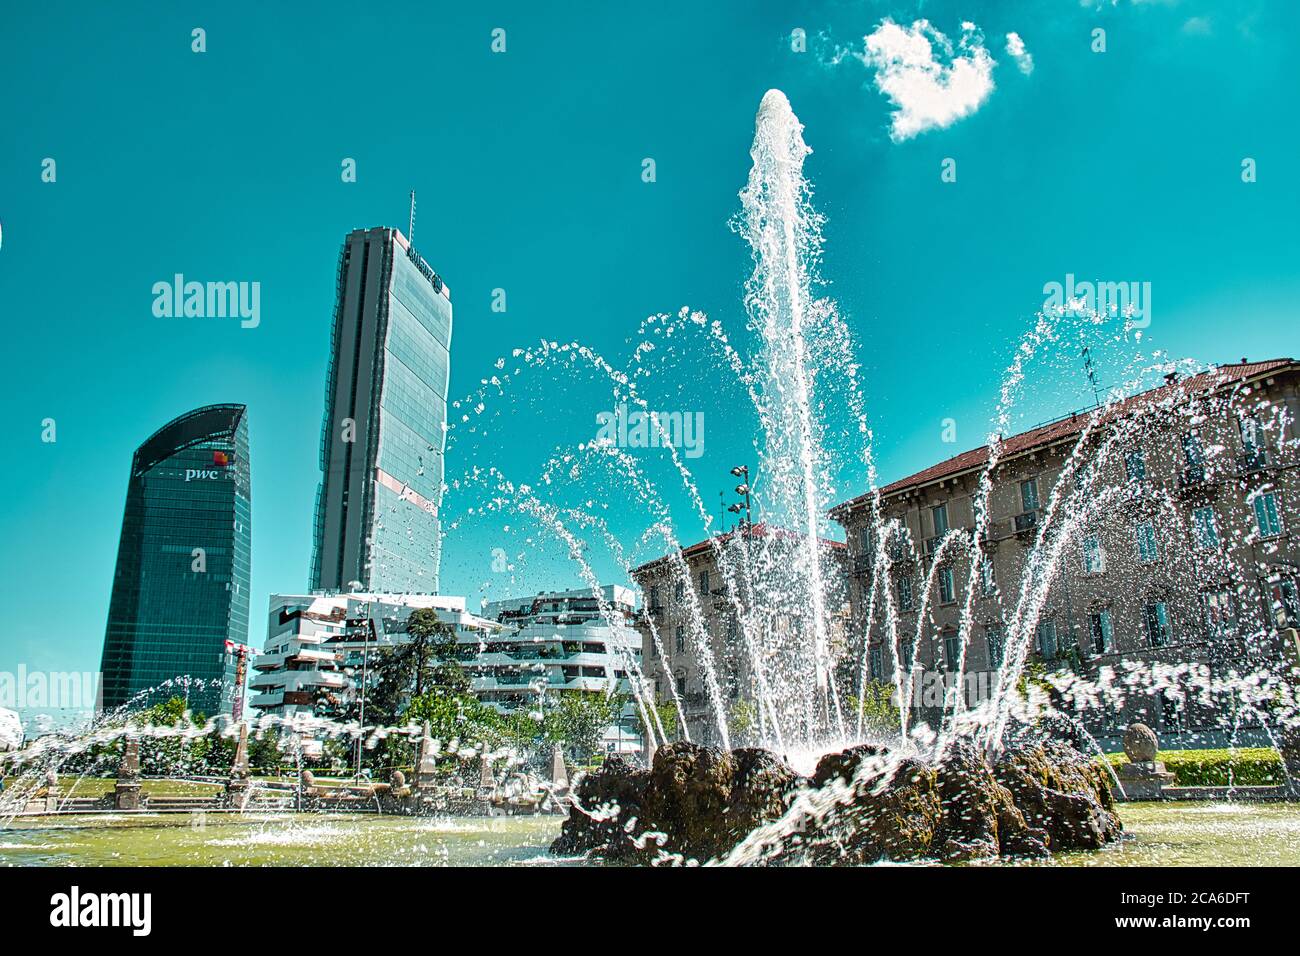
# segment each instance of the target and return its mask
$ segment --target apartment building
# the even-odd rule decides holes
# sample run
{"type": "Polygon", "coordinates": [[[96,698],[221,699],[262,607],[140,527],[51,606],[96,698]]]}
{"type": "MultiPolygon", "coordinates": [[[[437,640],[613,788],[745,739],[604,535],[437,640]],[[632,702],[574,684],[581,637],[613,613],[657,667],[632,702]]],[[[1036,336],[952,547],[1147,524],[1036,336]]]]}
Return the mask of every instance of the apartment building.
{"type": "MultiPolygon", "coordinates": [[[[911,646],[925,594],[930,597],[918,649],[921,671],[953,672],[961,652],[960,625],[968,587],[975,588],[964,672],[979,678],[967,686],[992,688],[1006,648],[1007,626],[1024,598],[1026,566],[1033,554],[1046,561],[1045,599],[1035,621],[1033,657],[1051,670],[1066,666],[1085,678],[1163,664],[1206,668],[1216,680],[1276,667],[1279,657],[1278,627],[1297,621],[1300,501],[1296,479],[1300,365],[1289,358],[1222,366],[1191,377],[1168,376],[1162,385],[1111,406],[1069,416],[1003,440],[992,472],[980,561],[971,575],[981,478],[989,468],[990,448],[973,449],[879,489],[879,522],[872,494],[865,494],[832,509],[847,533],[853,639],[848,661],[865,661],[869,679],[892,682],[897,662],[883,621],[892,601],[904,670],[912,669],[911,646]]],[[[1083,709],[1076,716],[1106,746],[1114,746],[1127,723],[1139,719],[1160,731],[1164,747],[1202,746],[1262,740],[1261,718],[1232,695],[1190,692],[1175,682],[1083,709]]]]}
{"type": "Polygon", "coordinates": [[[483,616],[503,625],[498,631],[484,635],[476,656],[466,661],[472,692],[485,703],[502,713],[525,712],[539,714],[555,706],[562,695],[577,693],[618,695],[624,699],[624,707],[603,733],[600,746],[605,754],[638,755],[643,749],[640,714],[635,702],[632,682],[638,679],[642,652],[641,639],[631,622],[637,610],[633,589],[612,584],[599,588],[567,589],[490,602],[483,607],[483,616]]]}
{"type": "Polygon", "coordinates": [[[501,625],[466,611],[464,598],[456,596],[360,593],[319,593],[302,595],[271,595],[264,652],[251,661],[254,672],[250,705],[265,714],[288,719],[332,714],[356,695],[358,686],[375,678],[369,666],[380,660],[379,654],[408,641],[408,619],[415,609],[433,609],[441,621],[450,626],[458,642],[471,655],[482,642],[504,629],[501,625]]]}
{"type": "MultiPolygon", "coordinates": [[[[811,645],[811,606],[805,595],[794,601],[783,592],[784,570],[802,541],[789,531],[761,523],[734,529],[634,568],[631,574],[642,593],[644,606],[636,626],[641,633],[643,670],[657,702],[679,707],[692,742],[719,745],[719,711],[728,722],[733,745],[763,737],[769,714],[755,704],[763,687],[741,625],[742,616],[749,613],[753,640],[772,648],[811,645]],[[706,662],[711,660],[717,687],[711,687],[706,662]]],[[[823,539],[819,559],[826,581],[827,630],[832,658],[843,654],[850,611],[842,589],[847,570],[845,544],[823,539]]],[[[779,697],[782,688],[768,687],[768,696],[779,697]]]]}

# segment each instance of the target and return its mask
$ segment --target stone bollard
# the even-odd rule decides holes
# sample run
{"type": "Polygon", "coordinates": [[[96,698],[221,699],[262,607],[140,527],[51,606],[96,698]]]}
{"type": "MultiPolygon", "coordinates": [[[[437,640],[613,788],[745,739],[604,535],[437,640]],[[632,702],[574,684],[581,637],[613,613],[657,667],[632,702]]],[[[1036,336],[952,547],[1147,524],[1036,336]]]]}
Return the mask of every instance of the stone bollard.
{"type": "Polygon", "coordinates": [[[60,803],[60,795],[57,771],[51,767],[45,774],[45,811],[51,813],[58,811],[60,803]]]}
{"type": "Polygon", "coordinates": [[[414,776],[413,787],[417,794],[434,791],[438,785],[438,777],[436,761],[436,746],[431,736],[430,723],[425,721],[420,742],[418,748],[414,776]]]}
{"type": "Polygon", "coordinates": [[[246,723],[241,723],[238,742],[229,777],[225,787],[226,800],[229,805],[243,809],[249,796],[250,780],[249,752],[246,723]]]}
{"type": "Polygon", "coordinates": [[[569,777],[561,747],[557,743],[553,750],[550,772],[550,781],[554,790],[558,793],[567,792],[569,785],[569,777]]]}
{"type": "Polygon", "coordinates": [[[125,740],[123,758],[119,768],[114,793],[114,807],[118,810],[134,811],[142,808],[139,756],[139,737],[128,735],[125,740]]]}
{"type": "Polygon", "coordinates": [[[1132,723],[1126,730],[1123,739],[1123,745],[1128,762],[1117,767],[1116,774],[1122,789],[1121,798],[1130,801],[1161,800],[1164,788],[1172,785],[1175,778],[1173,774],[1166,771],[1165,765],[1156,759],[1158,752],[1158,738],[1150,727],[1141,723],[1132,723]]]}

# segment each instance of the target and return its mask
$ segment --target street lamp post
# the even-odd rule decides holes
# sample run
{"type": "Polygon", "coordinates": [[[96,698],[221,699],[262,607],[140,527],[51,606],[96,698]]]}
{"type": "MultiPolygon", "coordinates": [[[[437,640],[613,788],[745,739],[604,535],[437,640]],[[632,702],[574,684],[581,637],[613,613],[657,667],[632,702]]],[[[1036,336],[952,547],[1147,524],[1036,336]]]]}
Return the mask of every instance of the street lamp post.
{"type": "MultiPolygon", "coordinates": [[[[365,604],[366,608],[363,637],[363,665],[362,678],[358,689],[359,693],[359,730],[357,742],[356,763],[356,778],[359,784],[361,778],[362,750],[364,739],[364,731],[365,695],[368,678],[368,656],[370,639],[374,633],[371,622],[372,602],[368,599],[365,604]]],[[[361,582],[351,582],[349,587],[355,587],[358,591],[362,587],[361,582]]]]}
{"type": "Polygon", "coordinates": [[[751,535],[753,526],[752,518],[751,487],[748,466],[741,465],[731,469],[731,475],[742,479],[742,483],[734,488],[736,494],[743,496],[743,502],[736,502],[728,506],[728,511],[738,515],[743,511],[745,516],[741,520],[741,525],[747,538],[751,535]]]}

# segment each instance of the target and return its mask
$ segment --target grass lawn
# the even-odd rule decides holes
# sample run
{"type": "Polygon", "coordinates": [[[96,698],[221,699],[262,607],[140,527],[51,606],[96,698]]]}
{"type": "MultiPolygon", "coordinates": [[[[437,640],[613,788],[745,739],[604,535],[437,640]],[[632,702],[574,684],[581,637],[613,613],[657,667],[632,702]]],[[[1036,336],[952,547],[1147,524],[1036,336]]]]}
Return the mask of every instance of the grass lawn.
{"type": "MultiPolygon", "coordinates": [[[[221,785],[184,781],[143,779],[141,783],[142,793],[152,796],[212,796],[222,790],[221,785]]],[[[62,796],[87,797],[99,797],[113,792],[116,778],[82,777],[62,777],[58,780],[62,796]]]]}

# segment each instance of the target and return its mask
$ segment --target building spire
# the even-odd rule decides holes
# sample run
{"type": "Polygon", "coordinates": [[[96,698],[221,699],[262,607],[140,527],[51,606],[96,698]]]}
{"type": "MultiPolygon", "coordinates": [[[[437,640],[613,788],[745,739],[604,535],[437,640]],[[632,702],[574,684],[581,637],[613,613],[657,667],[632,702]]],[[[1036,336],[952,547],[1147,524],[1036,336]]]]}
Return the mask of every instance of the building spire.
{"type": "Polygon", "coordinates": [[[407,238],[409,243],[414,246],[414,226],[416,210],[416,198],[415,189],[410,190],[408,229],[407,238]]]}

